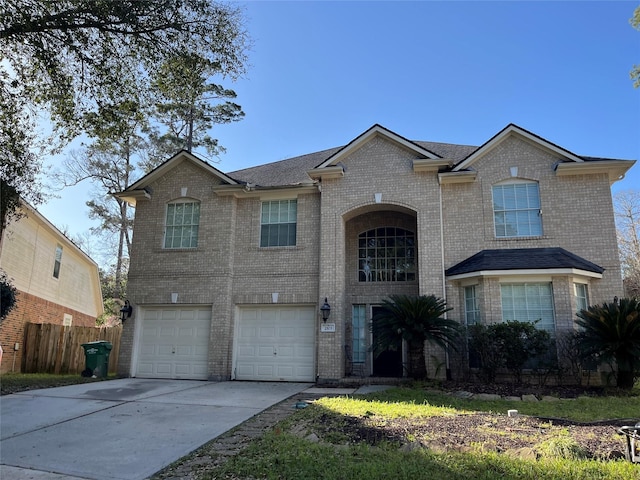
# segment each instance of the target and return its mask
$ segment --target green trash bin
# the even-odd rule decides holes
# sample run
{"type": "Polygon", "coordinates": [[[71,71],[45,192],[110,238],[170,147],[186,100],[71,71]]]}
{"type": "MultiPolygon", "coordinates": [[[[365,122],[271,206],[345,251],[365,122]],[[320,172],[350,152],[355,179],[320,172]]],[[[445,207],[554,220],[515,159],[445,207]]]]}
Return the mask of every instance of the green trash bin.
{"type": "Polygon", "coordinates": [[[82,373],[83,376],[92,377],[106,378],[108,374],[109,355],[112,348],[112,343],[105,341],[95,341],[83,344],[82,343],[85,353],[86,368],[82,373]]]}

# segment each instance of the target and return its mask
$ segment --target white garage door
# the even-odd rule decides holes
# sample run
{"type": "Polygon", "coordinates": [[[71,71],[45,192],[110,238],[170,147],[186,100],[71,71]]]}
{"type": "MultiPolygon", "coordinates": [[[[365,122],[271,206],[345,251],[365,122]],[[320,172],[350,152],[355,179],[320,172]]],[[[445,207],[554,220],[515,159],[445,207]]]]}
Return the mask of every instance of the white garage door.
{"type": "Polygon", "coordinates": [[[142,309],[142,328],[139,349],[136,376],[146,378],[191,379],[208,379],[207,361],[211,319],[211,308],[182,308],[159,307],[142,309]]]}
{"type": "Polygon", "coordinates": [[[244,307],[240,309],[236,341],[235,378],[239,380],[284,381],[315,381],[314,359],[315,343],[315,307],[265,307],[244,307]]]}

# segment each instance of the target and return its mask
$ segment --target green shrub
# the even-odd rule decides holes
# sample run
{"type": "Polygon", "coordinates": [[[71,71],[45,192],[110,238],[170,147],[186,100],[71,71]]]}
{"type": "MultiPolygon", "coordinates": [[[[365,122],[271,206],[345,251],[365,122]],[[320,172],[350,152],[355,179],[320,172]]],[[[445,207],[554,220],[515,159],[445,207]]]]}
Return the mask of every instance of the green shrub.
{"type": "Polygon", "coordinates": [[[6,273],[0,270],[0,321],[4,320],[4,319],[17,304],[17,297],[16,299],[17,290],[12,284],[6,273]]]}
{"type": "Polygon", "coordinates": [[[635,299],[620,299],[614,298],[614,302],[590,306],[576,314],[579,318],[576,322],[582,329],[579,334],[579,342],[581,350],[584,356],[595,356],[600,364],[607,363],[616,365],[616,372],[617,388],[633,389],[635,377],[640,376],[640,302],[635,299]]]}
{"type": "Polygon", "coordinates": [[[555,364],[555,350],[548,331],[536,329],[535,322],[508,321],[503,323],[489,325],[477,324],[469,328],[470,337],[469,341],[470,347],[478,355],[480,362],[480,369],[486,382],[494,382],[499,369],[505,368],[511,372],[516,383],[521,383],[523,370],[527,366],[531,368],[546,368],[555,364]]]}

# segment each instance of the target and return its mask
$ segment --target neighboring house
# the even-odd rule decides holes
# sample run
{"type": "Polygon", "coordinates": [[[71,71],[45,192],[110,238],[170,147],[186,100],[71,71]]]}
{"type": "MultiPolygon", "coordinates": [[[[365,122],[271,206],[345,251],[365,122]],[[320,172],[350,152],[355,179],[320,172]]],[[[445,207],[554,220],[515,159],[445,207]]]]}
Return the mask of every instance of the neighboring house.
{"type": "MultiPolygon", "coordinates": [[[[406,352],[390,352],[374,359],[368,349],[372,339],[369,324],[376,307],[390,294],[436,294],[453,307],[448,316],[464,323],[542,319],[538,326],[555,332],[573,328],[576,311],[590,303],[606,302],[623,293],[610,185],[624,175],[635,162],[579,156],[517,126],[509,125],[480,147],[409,140],[376,124],[345,146],[225,174],[189,153],[181,152],[117,195],[137,206],[127,295],[135,310],[124,326],[118,373],[137,377],[337,382],[350,375],[400,376],[406,352]],[[330,318],[323,323],[320,310],[326,299],[331,308],[330,318]]],[[[443,362],[448,360],[441,351],[433,351],[443,362]]]]}
{"type": "Polygon", "coordinates": [[[5,271],[17,290],[17,305],[0,324],[0,344],[4,352],[0,372],[20,371],[22,358],[25,323],[48,323],[72,326],[95,326],[96,318],[103,313],[102,295],[97,264],[45,218],[31,206],[23,202],[22,207],[24,216],[11,222],[3,232],[0,254],[0,268],[5,271]]]}

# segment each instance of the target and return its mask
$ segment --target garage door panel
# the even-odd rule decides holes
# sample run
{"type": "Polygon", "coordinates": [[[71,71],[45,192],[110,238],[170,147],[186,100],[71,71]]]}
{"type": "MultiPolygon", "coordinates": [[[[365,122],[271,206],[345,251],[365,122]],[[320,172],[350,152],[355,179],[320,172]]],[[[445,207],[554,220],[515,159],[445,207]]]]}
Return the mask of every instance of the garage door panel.
{"type": "Polygon", "coordinates": [[[314,348],[310,346],[297,346],[296,349],[296,356],[302,358],[313,358],[313,354],[314,348]]]}
{"type": "Polygon", "coordinates": [[[294,377],[294,368],[291,366],[279,366],[278,369],[278,377],[283,378],[290,378],[294,377]]]}
{"type": "Polygon", "coordinates": [[[274,377],[274,369],[273,365],[261,365],[256,369],[258,377],[265,378],[270,378],[274,377]]]}
{"type": "Polygon", "coordinates": [[[239,333],[239,338],[244,338],[248,339],[257,337],[257,328],[251,327],[241,327],[239,333]]]}
{"type": "Polygon", "coordinates": [[[257,354],[256,356],[260,358],[267,358],[267,359],[272,357],[274,352],[273,346],[269,346],[259,345],[257,348],[257,354]]]}
{"type": "Polygon", "coordinates": [[[242,378],[252,378],[256,376],[255,370],[253,364],[243,364],[245,365],[238,366],[237,369],[237,375],[242,378]]]}
{"type": "Polygon", "coordinates": [[[175,310],[159,309],[161,310],[155,310],[154,313],[156,314],[156,318],[159,318],[163,320],[174,321],[178,318],[177,316],[178,312],[175,310]]]}
{"type": "Polygon", "coordinates": [[[290,381],[313,381],[315,377],[314,370],[315,348],[315,307],[281,307],[265,306],[263,307],[245,307],[240,309],[235,351],[235,378],[241,380],[290,381]]]}
{"type": "Polygon", "coordinates": [[[259,335],[258,335],[261,340],[275,339],[276,335],[276,331],[274,327],[261,327],[259,330],[259,335]]]}
{"type": "Polygon", "coordinates": [[[194,354],[199,357],[206,358],[207,358],[208,352],[208,345],[204,345],[206,346],[196,346],[195,349],[194,354]]]}
{"type": "Polygon", "coordinates": [[[172,345],[162,344],[160,344],[155,346],[156,347],[154,352],[152,352],[156,355],[161,356],[171,356],[173,353],[173,349],[172,345]]]}
{"type": "Polygon", "coordinates": [[[209,335],[211,319],[211,308],[181,307],[183,308],[168,307],[166,308],[144,309],[142,313],[142,331],[139,343],[139,352],[136,375],[140,377],[159,378],[205,379],[208,375],[207,364],[209,335]]]}
{"type": "Polygon", "coordinates": [[[164,326],[159,329],[159,330],[157,334],[157,337],[163,338],[164,337],[171,337],[171,338],[175,337],[176,333],[176,331],[175,327],[171,326],[164,326]]]}
{"type": "Polygon", "coordinates": [[[256,348],[253,346],[248,345],[244,345],[244,346],[238,348],[237,356],[240,357],[252,357],[256,355],[256,348]]]}
{"type": "Polygon", "coordinates": [[[279,329],[279,337],[282,338],[296,338],[296,332],[297,330],[294,325],[293,327],[284,327],[279,329]]]}
{"type": "Polygon", "coordinates": [[[295,356],[294,353],[295,353],[294,348],[293,346],[279,346],[277,349],[277,356],[291,359],[295,356]]]}

